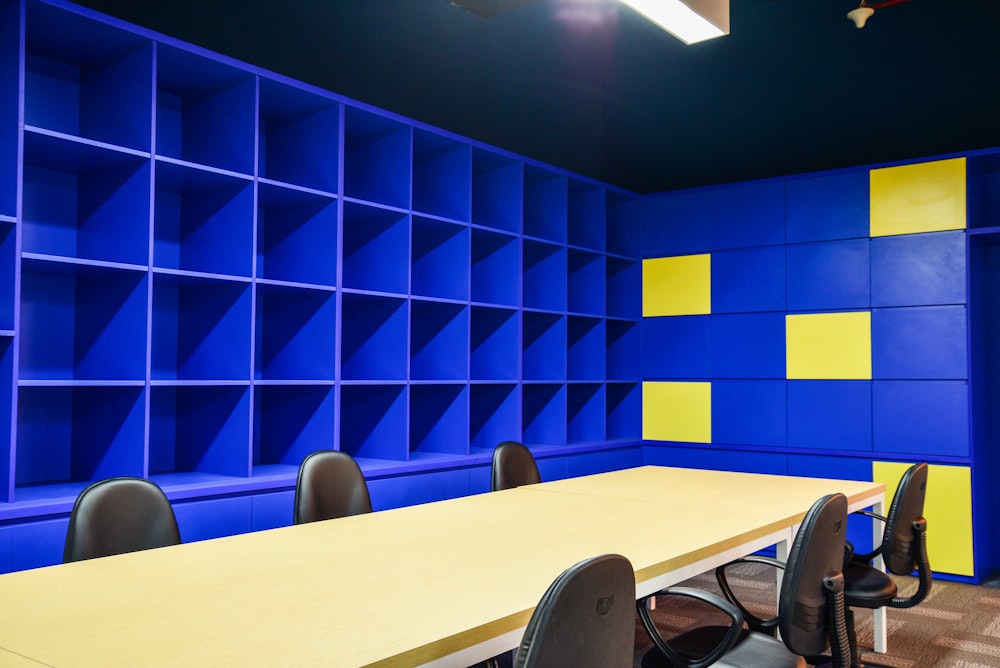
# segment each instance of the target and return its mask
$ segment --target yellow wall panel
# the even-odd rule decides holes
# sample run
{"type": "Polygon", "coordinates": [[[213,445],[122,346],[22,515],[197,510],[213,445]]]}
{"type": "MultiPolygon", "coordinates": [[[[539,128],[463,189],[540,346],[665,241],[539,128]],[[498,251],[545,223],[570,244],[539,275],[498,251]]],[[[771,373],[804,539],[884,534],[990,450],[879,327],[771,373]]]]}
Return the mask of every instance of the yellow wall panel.
{"type": "Polygon", "coordinates": [[[644,382],[642,399],[643,409],[643,439],[652,440],[711,443],[711,382],[644,382]]]}
{"type": "Polygon", "coordinates": [[[966,228],[966,158],[952,159],[870,170],[870,233],[872,237],[944,230],[961,229],[966,228]]]}
{"type": "MultiPolygon", "coordinates": [[[[929,468],[924,515],[927,521],[927,544],[931,570],[957,575],[974,576],[972,528],[971,473],[969,467],[936,465],[930,464],[929,468]]],[[[886,513],[901,476],[911,464],[891,462],[873,462],[873,481],[886,483],[886,513]]]]}
{"type": "Polygon", "coordinates": [[[831,313],[786,315],[786,374],[788,379],[872,379],[871,345],[871,314],[867,312],[839,312],[831,313]]]}
{"type": "Polygon", "coordinates": [[[711,256],[707,254],[659,258],[642,260],[642,278],[643,282],[642,299],[644,317],[707,314],[711,313],[711,256]]]}

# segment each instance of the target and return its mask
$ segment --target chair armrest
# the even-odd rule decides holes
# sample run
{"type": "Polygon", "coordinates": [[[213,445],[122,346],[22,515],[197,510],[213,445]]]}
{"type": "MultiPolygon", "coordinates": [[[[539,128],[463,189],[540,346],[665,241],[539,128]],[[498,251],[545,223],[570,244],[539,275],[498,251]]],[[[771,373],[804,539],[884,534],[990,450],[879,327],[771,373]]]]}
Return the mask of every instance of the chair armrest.
{"type": "Polygon", "coordinates": [[[671,665],[689,668],[704,668],[717,662],[739,641],[743,628],[743,618],[738,608],[724,599],[712,593],[697,589],[685,587],[669,587],[639,599],[636,604],[640,620],[648,635],[657,649],[665,655],[671,665]],[[648,599],[659,595],[680,596],[701,601],[719,609],[729,617],[730,624],[723,639],[713,650],[703,657],[692,659],[683,656],[670,647],[669,643],[661,636],[652,619],[647,603],[648,599]]]}
{"type": "MultiPolygon", "coordinates": [[[[844,562],[845,566],[850,561],[863,564],[869,564],[878,556],[882,553],[882,544],[875,545],[871,552],[862,554],[856,552],[853,544],[848,541],[847,544],[848,548],[844,562]]],[[[884,523],[888,522],[886,517],[868,510],[863,509],[850,513],[869,517],[884,523]]]]}
{"type": "Polygon", "coordinates": [[[860,510],[854,511],[850,514],[855,514],[867,516],[878,520],[884,523],[888,520],[885,516],[863,509],[860,510]]]}
{"type": "Polygon", "coordinates": [[[743,563],[755,563],[767,565],[784,571],[785,564],[779,560],[761,556],[751,555],[727,563],[717,568],[715,572],[717,582],[725,598],[739,609],[749,627],[753,630],[771,635],[776,637],[778,620],[777,616],[767,619],[763,619],[750,612],[742,603],[733,591],[728,581],[726,569],[733,565],[743,563]]]}

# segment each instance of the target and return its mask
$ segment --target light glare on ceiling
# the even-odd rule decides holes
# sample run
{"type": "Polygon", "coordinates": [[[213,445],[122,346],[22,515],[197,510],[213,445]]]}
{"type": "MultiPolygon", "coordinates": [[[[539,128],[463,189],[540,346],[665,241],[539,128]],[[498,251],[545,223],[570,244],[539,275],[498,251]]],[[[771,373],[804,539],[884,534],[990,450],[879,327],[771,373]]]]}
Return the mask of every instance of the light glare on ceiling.
{"type": "Polygon", "coordinates": [[[685,43],[691,44],[729,34],[729,0],[620,0],[625,4],[666,30],[685,43]]]}

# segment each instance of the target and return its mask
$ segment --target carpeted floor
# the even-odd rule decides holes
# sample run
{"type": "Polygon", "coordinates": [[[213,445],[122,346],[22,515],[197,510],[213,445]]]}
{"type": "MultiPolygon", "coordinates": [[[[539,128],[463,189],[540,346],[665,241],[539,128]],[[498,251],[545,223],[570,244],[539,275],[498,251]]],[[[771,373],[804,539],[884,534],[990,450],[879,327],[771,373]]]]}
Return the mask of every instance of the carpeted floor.
{"type": "MultiPolygon", "coordinates": [[[[918,606],[905,610],[888,611],[889,654],[884,655],[864,654],[863,658],[896,668],[1000,668],[1000,589],[989,586],[978,586],[935,580],[929,597],[918,606]]],[[[752,612],[762,617],[774,616],[774,591],[773,571],[756,565],[740,565],[730,578],[731,584],[752,612]]],[[[665,637],[686,628],[712,623],[716,613],[697,604],[682,604],[679,599],[660,599],[653,614],[665,637]]],[[[872,648],[872,613],[863,610],[855,613],[861,651],[872,648]]],[[[642,657],[652,644],[636,619],[634,668],[640,668],[642,657]]],[[[682,584],[721,594],[712,572],[691,579],[682,584]]],[[[897,578],[903,594],[916,589],[916,578],[897,578]]],[[[510,654],[500,658],[500,668],[509,668],[512,664],[510,654]]]]}
{"type": "MultiPolygon", "coordinates": [[[[888,612],[889,653],[885,655],[866,654],[861,657],[897,668],[925,667],[944,668],[1000,668],[1000,589],[935,580],[929,597],[917,607],[904,610],[893,609],[888,612]]],[[[757,616],[768,617],[774,614],[773,572],[756,565],[741,565],[735,577],[730,578],[730,583],[757,616]]],[[[678,599],[662,600],[653,615],[664,634],[706,623],[707,610],[678,605],[678,599]]],[[[859,646],[870,651],[872,644],[872,612],[863,610],[856,613],[859,646]]],[[[641,626],[637,622],[635,668],[639,668],[642,656],[651,644],[641,626]]],[[[713,573],[706,573],[683,584],[719,593],[713,573]]],[[[898,578],[901,592],[908,593],[916,588],[915,578],[898,578]]]]}

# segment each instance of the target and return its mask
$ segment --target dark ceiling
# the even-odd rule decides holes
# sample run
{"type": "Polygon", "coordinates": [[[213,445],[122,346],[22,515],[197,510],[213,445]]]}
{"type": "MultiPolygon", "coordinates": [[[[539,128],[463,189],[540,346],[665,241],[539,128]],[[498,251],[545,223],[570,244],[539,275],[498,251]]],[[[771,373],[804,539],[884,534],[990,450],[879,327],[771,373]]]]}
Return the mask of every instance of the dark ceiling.
{"type": "Polygon", "coordinates": [[[845,18],[858,0],[731,0],[731,35],[689,47],[612,0],[509,0],[514,8],[486,19],[441,0],[81,0],[80,4],[334,92],[464,136],[641,193],[1000,146],[1000,0],[914,0],[879,9],[861,31],[845,18]]]}

